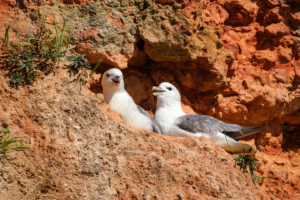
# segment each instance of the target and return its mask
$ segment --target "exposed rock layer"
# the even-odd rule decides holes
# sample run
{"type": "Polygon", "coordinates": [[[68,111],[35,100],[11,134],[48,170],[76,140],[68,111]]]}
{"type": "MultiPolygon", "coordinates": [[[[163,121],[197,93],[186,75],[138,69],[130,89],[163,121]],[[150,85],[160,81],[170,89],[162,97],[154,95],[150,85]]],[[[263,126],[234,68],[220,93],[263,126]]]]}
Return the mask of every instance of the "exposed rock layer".
{"type": "MultiPolygon", "coordinates": [[[[244,125],[263,125],[268,127],[270,133],[262,133],[257,136],[255,142],[263,153],[259,158],[262,165],[258,172],[262,175],[270,178],[265,180],[263,186],[268,193],[282,199],[298,199],[300,187],[299,177],[300,143],[299,135],[300,113],[300,56],[299,52],[300,42],[300,14],[299,1],[295,0],[282,1],[276,0],[262,0],[258,1],[238,0],[170,1],[166,0],[150,1],[105,1],[99,2],[67,1],[63,3],[76,3],[83,6],[62,4],[56,1],[20,1],[26,9],[18,9],[15,2],[7,0],[0,5],[1,11],[0,35],[3,39],[5,27],[9,24],[13,31],[18,31],[25,36],[35,31],[36,25],[45,20],[48,27],[54,31],[54,16],[59,27],[63,26],[63,18],[67,18],[67,30],[71,32],[72,40],[78,53],[85,53],[93,64],[100,58],[106,63],[98,70],[98,74],[110,67],[128,68],[124,69],[126,88],[137,103],[146,109],[154,112],[156,103],[151,91],[152,86],[167,80],[178,87],[182,95],[182,101],[196,112],[213,116],[224,121],[244,125]]],[[[94,93],[102,92],[99,84],[90,83],[89,87],[94,93]]]]}

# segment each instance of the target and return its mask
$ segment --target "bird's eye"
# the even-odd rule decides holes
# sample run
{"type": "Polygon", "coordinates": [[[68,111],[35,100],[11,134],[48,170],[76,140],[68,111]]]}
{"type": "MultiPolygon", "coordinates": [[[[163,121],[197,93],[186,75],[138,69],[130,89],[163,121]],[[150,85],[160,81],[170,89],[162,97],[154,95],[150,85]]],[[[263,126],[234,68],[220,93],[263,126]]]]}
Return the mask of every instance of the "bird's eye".
{"type": "Polygon", "coordinates": [[[167,87],[167,88],[170,92],[172,89],[171,87],[167,87]]]}
{"type": "Polygon", "coordinates": [[[108,74],[105,76],[109,77],[111,75],[108,74]]]}

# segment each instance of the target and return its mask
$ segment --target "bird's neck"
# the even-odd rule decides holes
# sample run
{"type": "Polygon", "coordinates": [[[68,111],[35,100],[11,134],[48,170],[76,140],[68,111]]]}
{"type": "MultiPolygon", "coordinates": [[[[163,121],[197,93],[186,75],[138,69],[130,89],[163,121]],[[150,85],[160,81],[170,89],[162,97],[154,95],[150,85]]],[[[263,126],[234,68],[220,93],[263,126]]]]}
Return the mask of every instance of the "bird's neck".
{"type": "Polygon", "coordinates": [[[183,112],[180,102],[164,103],[162,104],[161,105],[159,101],[158,103],[155,115],[155,120],[160,128],[162,132],[162,134],[167,135],[171,134],[169,132],[171,126],[177,118],[181,116],[186,115],[187,114],[183,112]]]}
{"type": "Polygon", "coordinates": [[[115,112],[120,114],[123,120],[126,123],[127,118],[124,116],[126,116],[130,115],[138,109],[136,105],[133,100],[126,91],[124,88],[123,90],[111,91],[103,91],[104,99],[107,104],[109,104],[110,108],[115,112]]]}
{"type": "Polygon", "coordinates": [[[185,115],[187,114],[183,112],[182,108],[180,103],[178,104],[174,104],[170,106],[162,106],[157,108],[156,111],[157,112],[162,113],[166,116],[168,116],[168,120],[171,121],[169,120],[176,121],[174,120],[181,116],[185,115]]]}
{"type": "Polygon", "coordinates": [[[110,103],[114,97],[116,94],[116,96],[121,95],[127,92],[124,90],[126,89],[120,88],[117,90],[111,90],[103,89],[104,100],[107,104],[111,104],[110,103]]]}
{"type": "Polygon", "coordinates": [[[173,111],[179,114],[180,112],[180,114],[184,113],[181,106],[181,102],[176,100],[172,101],[165,101],[159,98],[158,97],[157,106],[157,110],[160,109],[164,110],[173,111]]]}

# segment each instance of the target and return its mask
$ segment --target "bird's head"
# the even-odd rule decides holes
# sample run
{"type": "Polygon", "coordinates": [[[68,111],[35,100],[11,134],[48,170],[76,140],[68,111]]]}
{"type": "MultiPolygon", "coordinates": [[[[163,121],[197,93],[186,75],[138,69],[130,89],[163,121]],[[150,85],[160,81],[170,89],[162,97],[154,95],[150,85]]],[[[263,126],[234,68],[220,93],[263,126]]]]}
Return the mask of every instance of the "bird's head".
{"type": "Polygon", "coordinates": [[[115,91],[122,89],[124,89],[124,83],[122,71],[116,68],[111,68],[113,69],[110,69],[103,74],[102,81],[102,85],[104,90],[115,91]]]}
{"type": "Polygon", "coordinates": [[[180,103],[181,97],[179,92],[175,86],[170,83],[166,82],[164,82],[159,85],[160,86],[155,86],[152,88],[154,97],[155,96],[157,96],[158,102],[160,104],[176,104],[180,103]]]}

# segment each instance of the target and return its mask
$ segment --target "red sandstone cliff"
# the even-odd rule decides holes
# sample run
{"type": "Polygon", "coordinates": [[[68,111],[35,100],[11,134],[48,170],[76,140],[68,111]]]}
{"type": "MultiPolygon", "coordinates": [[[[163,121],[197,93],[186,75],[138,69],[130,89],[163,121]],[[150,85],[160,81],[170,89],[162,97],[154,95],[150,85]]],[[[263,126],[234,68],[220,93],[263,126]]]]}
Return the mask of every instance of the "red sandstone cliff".
{"type": "MultiPolygon", "coordinates": [[[[63,4],[56,1],[21,1],[20,5],[7,0],[0,5],[0,37],[3,38],[5,29],[9,24],[14,31],[19,31],[25,36],[35,31],[38,23],[45,20],[49,29],[53,28],[54,13],[59,26],[63,18],[67,19],[68,29],[72,34],[72,41],[78,53],[85,53],[93,64],[101,57],[104,63],[97,73],[101,73],[111,66],[124,68],[126,88],[137,103],[146,109],[154,112],[156,103],[151,91],[152,86],[164,81],[171,82],[181,90],[183,103],[193,112],[210,115],[227,122],[245,125],[263,125],[269,128],[268,133],[262,133],[251,139],[262,152],[257,156],[261,164],[257,174],[270,178],[264,180],[262,186],[254,186],[247,175],[234,168],[232,158],[226,153],[204,139],[182,138],[167,138],[147,133],[130,130],[112,121],[101,106],[85,107],[91,105],[92,100],[83,100],[91,97],[87,92],[76,99],[75,91],[71,91],[68,86],[60,85],[54,76],[40,83],[46,87],[31,86],[15,90],[7,87],[6,70],[1,68],[2,85],[0,109],[20,136],[30,139],[32,148],[21,153],[25,160],[23,165],[18,153],[12,153],[1,160],[1,194],[7,194],[6,198],[65,198],[90,199],[102,197],[108,198],[165,199],[227,199],[256,199],[260,198],[299,199],[300,183],[300,133],[300,53],[300,8],[297,0],[252,0],[154,1],[102,1],[98,2],[74,1],[64,1],[63,4]],[[77,118],[80,112],[85,112],[91,121],[79,119],[75,128],[69,120],[77,118]],[[154,151],[153,157],[144,156],[154,151]],[[227,159],[225,165],[220,157],[227,159]],[[185,156],[192,155],[191,159],[185,156]],[[100,125],[101,131],[97,132],[100,125]],[[86,147],[91,143],[92,147],[86,147]]],[[[98,82],[89,83],[90,90],[96,94],[102,91],[98,82]]]]}

